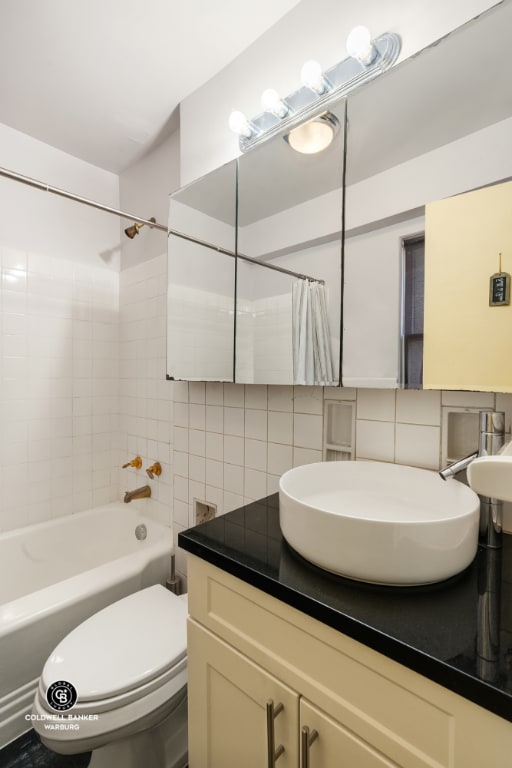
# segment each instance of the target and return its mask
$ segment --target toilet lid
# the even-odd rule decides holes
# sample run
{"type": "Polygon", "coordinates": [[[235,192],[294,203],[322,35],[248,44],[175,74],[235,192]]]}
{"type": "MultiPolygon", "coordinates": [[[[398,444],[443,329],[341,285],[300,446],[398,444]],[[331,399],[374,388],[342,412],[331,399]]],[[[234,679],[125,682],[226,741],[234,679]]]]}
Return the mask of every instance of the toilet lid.
{"type": "Polygon", "coordinates": [[[61,641],[45,664],[42,674],[42,686],[45,690],[56,681],[66,681],[74,686],[78,695],[78,702],[95,701],[115,696],[143,685],[177,664],[186,656],[186,635],[187,603],[160,585],[154,585],[126,597],[98,612],[78,626],[61,641]]]}

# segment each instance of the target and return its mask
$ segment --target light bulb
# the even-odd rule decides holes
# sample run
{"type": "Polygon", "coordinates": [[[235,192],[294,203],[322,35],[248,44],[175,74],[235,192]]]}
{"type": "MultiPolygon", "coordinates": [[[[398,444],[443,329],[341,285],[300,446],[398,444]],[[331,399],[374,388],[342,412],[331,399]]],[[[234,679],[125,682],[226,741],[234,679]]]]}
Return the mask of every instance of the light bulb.
{"type": "Polygon", "coordinates": [[[240,111],[231,111],[229,118],[229,128],[234,132],[249,139],[253,134],[253,130],[245,115],[240,111]]]}
{"type": "Polygon", "coordinates": [[[265,90],[262,94],[261,99],[261,105],[263,110],[271,113],[280,118],[285,117],[288,113],[288,108],[279,96],[276,90],[270,88],[265,90]]]}
{"type": "Polygon", "coordinates": [[[300,76],[303,85],[314,91],[317,95],[321,95],[328,90],[328,83],[322,72],[320,64],[314,60],[307,60],[302,67],[300,76]]]}
{"type": "Polygon", "coordinates": [[[285,138],[288,143],[294,150],[303,154],[314,154],[322,151],[330,145],[339,129],[339,123],[331,113],[325,113],[291,130],[285,138]]]}
{"type": "Polygon", "coordinates": [[[368,65],[374,60],[376,54],[376,50],[372,43],[369,30],[363,26],[357,26],[352,29],[347,38],[346,45],[347,51],[349,55],[355,58],[363,64],[368,65]]]}

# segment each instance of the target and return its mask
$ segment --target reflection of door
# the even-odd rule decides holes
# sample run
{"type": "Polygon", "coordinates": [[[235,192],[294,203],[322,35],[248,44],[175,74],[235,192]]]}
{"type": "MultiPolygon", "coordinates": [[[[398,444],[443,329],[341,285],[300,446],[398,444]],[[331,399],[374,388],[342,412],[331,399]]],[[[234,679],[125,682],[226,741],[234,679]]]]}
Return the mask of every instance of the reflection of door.
{"type": "Polygon", "coordinates": [[[512,305],[490,306],[489,289],[491,275],[498,272],[501,252],[503,270],[512,274],[512,181],[477,190],[428,204],[426,208],[425,318],[424,386],[433,389],[460,389],[505,392],[512,392],[512,305]]]}

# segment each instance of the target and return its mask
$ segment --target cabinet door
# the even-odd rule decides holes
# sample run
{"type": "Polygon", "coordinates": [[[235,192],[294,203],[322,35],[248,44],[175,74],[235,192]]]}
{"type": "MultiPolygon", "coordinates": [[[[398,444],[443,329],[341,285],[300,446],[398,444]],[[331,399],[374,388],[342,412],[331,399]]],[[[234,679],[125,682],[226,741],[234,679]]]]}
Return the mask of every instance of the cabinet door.
{"type": "Polygon", "coordinates": [[[306,766],[310,768],[332,768],[336,766],[343,768],[399,768],[399,764],[387,758],[368,743],[359,738],[339,722],[334,720],[318,709],[305,699],[300,700],[300,714],[301,742],[304,727],[309,728],[310,740],[316,731],[317,735],[309,746],[309,762],[304,753],[304,745],[301,745],[301,768],[306,766]]]}
{"type": "Polygon", "coordinates": [[[285,749],[276,762],[277,768],[296,768],[298,764],[298,735],[299,695],[234,649],[189,619],[188,627],[189,697],[189,768],[266,768],[270,765],[268,755],[267,702],[272,699],[275,709],[281,703],[283,708],[272,721],[276,751],[281,744],[285,749]]]}

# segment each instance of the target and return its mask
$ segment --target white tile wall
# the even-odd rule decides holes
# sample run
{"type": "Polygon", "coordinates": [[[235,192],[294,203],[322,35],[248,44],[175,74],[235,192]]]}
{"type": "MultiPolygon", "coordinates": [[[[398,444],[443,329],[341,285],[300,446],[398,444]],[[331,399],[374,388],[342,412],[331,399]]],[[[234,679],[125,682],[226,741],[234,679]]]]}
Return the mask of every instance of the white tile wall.
{"type": "Polygon", "coordinates": [[[0,530],[12,529],[109,502],[118,497],[117,456],[119,421],[118,360],[118,274],[109,270],[50,256],[3,247],[0,251],[0,421],[0,530]]]}
{"type": "Polygon", "coordinates": [[[162,255],[123,271],[120,275],[120,366],[119,381],[120,403],[120,430],[119,465],[127,462],[136,455],[141,455],[143,466],[140,470],[131,469],[119,470],[118,494],[121,498],[125,491],[147,484],[153,489],[151,498],[138,502],[146,513],[167,525],[172,525],[174,504],[176,520],[185,523],[184,509],[188,502],[188,476],[201,477],[204,473],[204,405],[196,404],[201,392],[204,401],[204,384],[197,385],[194,400],[188,404],[188,388],[166,380],[166,311],[167,255],[162,255]],[[156,460],[162,464],[162,474],[151,481],[144,470],[156,460]],[[189,455],[189,437],[195,452],[189,455]],[[176,453],[173,457],[173,438],[176,442],[176,453]],[[194,424],[199,424],[200,430],[194,431],[194,424]]]}

